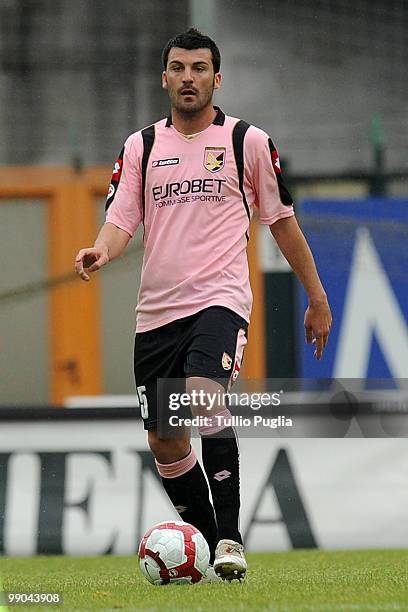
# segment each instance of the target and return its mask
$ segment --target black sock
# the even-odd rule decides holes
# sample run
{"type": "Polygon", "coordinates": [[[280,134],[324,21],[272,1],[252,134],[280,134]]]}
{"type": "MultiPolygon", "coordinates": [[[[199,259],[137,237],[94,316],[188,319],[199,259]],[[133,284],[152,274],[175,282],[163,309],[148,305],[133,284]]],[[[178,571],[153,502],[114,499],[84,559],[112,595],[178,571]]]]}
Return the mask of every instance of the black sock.
{"type": "Polygon", "coordinates": [[[169,497],[180,516],[182,520],[193,525],[203,534],[210,548],[210,563],[213,564],[215,549],[217,542],[217,528],[215,520],[214,511],[209,499],[209,491],[206,479],[198,460],[193,468],[184,474],[173,478],[161,478],[164,487],[169,497]]]}
{"type": "Polygon", "coordinates": [[[239,528],[240,490],[239,465],[239,455],[237,441],[234,429],[229,427],[215,434],[209,435],[202,435],[202,455],[204,468],[210,485],[218,529],[218,539],[230,539],[242,543],[242,539],[239,528]]]}

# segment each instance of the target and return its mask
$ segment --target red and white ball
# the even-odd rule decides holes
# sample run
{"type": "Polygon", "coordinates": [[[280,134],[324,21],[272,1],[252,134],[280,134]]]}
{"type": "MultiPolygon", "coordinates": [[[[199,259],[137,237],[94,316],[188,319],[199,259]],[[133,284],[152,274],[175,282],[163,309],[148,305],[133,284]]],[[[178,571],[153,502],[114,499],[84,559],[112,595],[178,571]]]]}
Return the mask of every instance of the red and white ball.
{"type": "Polygon", "coordinates": [[[139,547],[139,561],[141,570],[146,579],[153,584],[158,585],[173,583],[195,583],[200,581],[208,569],[210,554],[208,544],[200,531],[190,524],[180,521],[167,521],[151,527],[144,536],[139,547]]]}

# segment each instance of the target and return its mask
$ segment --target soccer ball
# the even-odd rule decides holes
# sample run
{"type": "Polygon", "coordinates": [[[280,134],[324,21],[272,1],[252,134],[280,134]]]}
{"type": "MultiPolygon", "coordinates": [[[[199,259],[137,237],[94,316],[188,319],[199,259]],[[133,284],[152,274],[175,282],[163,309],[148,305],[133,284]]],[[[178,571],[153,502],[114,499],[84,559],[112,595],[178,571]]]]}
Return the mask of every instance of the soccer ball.
{"type": "Polygon", "coordinates": [[[153,526],[145,534],[139,546],[139,561],[141,570],[146,579],[153,584],[158,585],[173,583],[195,583],[200,581],[208,569],[210,554],[208,544],[200,531],[190,524],[180,521],[168,521],[153,526]]]}

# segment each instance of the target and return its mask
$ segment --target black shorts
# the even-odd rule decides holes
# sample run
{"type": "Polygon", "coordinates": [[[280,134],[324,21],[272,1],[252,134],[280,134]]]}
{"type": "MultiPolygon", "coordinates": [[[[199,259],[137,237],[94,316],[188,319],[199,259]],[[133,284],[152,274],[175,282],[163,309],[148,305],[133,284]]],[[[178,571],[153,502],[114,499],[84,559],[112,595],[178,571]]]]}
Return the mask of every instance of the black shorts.
{"type": "Polygon", "coordinates": [[[190,316],[179,319],[158,328],[142,333],[136,333],[134,352],[134,370],[137,392],[141,406],[141,412],[145,429],[156,429],[158,421],[158,398],[157,379],[183,379],[194,376],[208,378],[221,383],[226,391],[236,379],[240,370],[246,339],[248,324],[243,318],[226,307],[212,306],[190,316]]]}

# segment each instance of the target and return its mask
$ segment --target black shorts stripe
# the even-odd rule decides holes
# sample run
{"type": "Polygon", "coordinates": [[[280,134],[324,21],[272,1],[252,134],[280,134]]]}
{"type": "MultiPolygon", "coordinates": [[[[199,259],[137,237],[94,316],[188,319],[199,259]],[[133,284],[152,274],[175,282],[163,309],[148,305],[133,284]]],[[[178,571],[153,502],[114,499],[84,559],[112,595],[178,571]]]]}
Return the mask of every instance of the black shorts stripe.
{"type": "MultiPolygon", "coordinates": [[[[278,172],[276,175],[279,190],[280,198],[283,204],[287,206],[293,206],[293,199],[286,186],[282,178],[282,174],[278,172]]],[[[277,150],[270,137],[268,141],[271,157],[272,162],[272,153],[277,150]]]]}
{"type": "MultiPolygon", "coordinates": [[[[242,120],[239,120],[234,127],[232,135],[234,155],[237,169],[239,184],[239,189],[242,195],[243,201],[249,220],[251,219],[250,211],[244,190],[244,141],[245,135],[250,126],[251,125],[242,120]]],[[[249,238],[248,231],[246,233],[247,240],[249,238]]]]}
{"type": "Polygon", "coordinates": [[[155,127],[156,126],[152,125],[142,130],[143,147],[142,168],[142,219],[144,224],[145,212],[145,194],[146,180],[147,168],[149,159],[153,146],[155,138],[155,127]]]}

